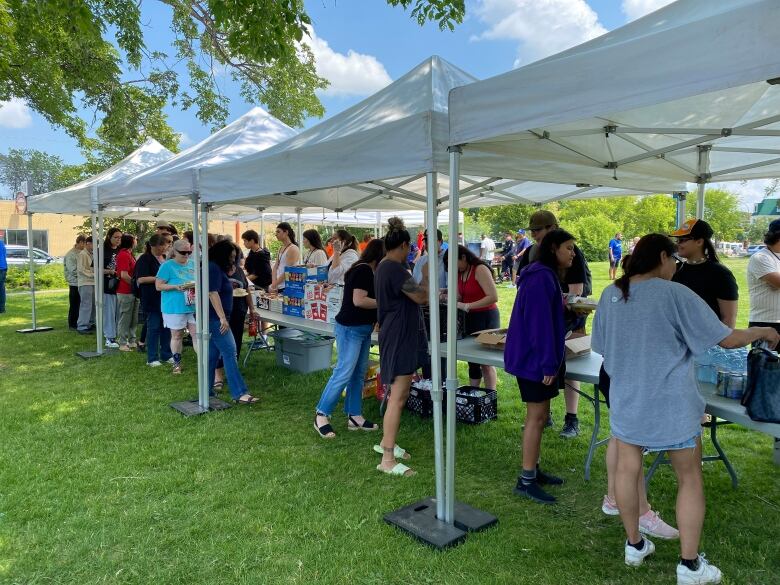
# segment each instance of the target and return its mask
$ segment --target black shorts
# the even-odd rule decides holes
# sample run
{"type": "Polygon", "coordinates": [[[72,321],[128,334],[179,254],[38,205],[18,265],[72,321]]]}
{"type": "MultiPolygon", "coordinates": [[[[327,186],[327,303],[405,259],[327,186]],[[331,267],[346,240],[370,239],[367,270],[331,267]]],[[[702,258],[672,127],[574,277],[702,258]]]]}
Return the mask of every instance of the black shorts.
{"type": "Polygon", "coordinates": [[[554,398],[558,396],[560,390],[565,388],[566,365],[564,360],[559,370],[556,381],[549,385],[545,385],[540,381],[528,380],[520,377],[516,377],[521,396],[522,403],[540,403],[554,398]]]}

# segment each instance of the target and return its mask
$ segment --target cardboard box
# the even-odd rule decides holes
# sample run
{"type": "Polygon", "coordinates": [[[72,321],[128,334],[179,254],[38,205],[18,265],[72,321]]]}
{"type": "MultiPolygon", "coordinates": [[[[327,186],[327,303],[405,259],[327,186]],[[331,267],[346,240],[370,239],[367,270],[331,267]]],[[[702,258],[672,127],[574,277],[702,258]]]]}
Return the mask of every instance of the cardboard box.
{"type": "Polygon", "coordinates": [[[304,315],[306,319],[317,321],[327,322],[329,313],[329,308],[326,302],[318,300],[313,301],[305,300],[304,311],[304,315]]]}
{"type": "Polygon", "coordinates": [[[286,295],[283,298],[283,314],[293,316],[304,317],[305,307],[303,298],[290,297],[286,295]]]}
{"type": "Polygon", "coordinates": [[[309,267],[307,269],[307,281],[312,282],[326,282],[328,277],[328,265],[321,265],[323,266],[309,267]]]}
{"type": "Polygon", "coordinates": [[[503,328],[504,329],[496,329],[481,331],[476,337],[476,341],[481,344],[492,349],[503,350],[506,343],[507,329],[503,328]]]}
{"type": "Polygon", "coordinates": [[[305,297],[306,301],[318,301],[327,302],[327,292],[325,284],[314,282],[307,282],[304,287],[305,297]]]}
{"type": "Polygon", "coordinates": [[[305,299],[305,287],[303,283],[297,282],[292,282],[286,284],[282,292],[283,295],[288,297],[301,299],[305,299]]]}
{"type": "Polygon", "coordinates": [[[591,336],[579,333],[572,333],[569,338],[565,342],[565,355],[566,359],[570,359],[590,354],[591,352],[591,336]]]}
{"type": "Polygon", "coordinates": [[[302,289],[308,275],[308,269],[304,266],[287,266],[284,271],[285,288],[290,285],[298,285],[302,289]]]}

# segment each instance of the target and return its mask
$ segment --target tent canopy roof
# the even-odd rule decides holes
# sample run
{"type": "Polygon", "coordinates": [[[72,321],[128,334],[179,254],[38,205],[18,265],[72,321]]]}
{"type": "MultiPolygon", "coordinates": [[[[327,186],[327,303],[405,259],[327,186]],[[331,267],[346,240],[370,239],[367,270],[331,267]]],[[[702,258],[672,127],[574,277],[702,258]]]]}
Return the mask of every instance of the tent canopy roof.
{"type": "Polygon", "coordinates": [[[104,202],[137,204],[172,196],[181,195],[189,196],[193,189],[193,169],[204,170],[255,154],[294,136],[296,131],[275,118],[260,107],[256,107],[205,139],[178,154],[170,159],[133,176],[129,176],[107,188],[101,198],[104,202]]]}
{"type": "Polygon", "coordinates": [[[647,175],[674,181],[701,182],[761,178],[780,175],[780,87],[774,84],[780,73],[777,26],[780,21],[780,4],[774,0],[681,0],[591,41],[503,75],[454,89],[450,96],[450,144],[466,146],[466,152],[475,151],[472,157],[463,155],[462,172],[474,172],[473,163],[481,158],[499,175],[543,179],[547,170],[560,169],[559,177],[579,177],[579,181],[607,185],[612,177],[633,183],[633,177],[647,175]]]}
{"type": "Polygon", "coordinates": [[[29,211],[39,213],[59,213],[90,214],[92,209],[91,200],[91,189],[97,186],[99,198],[102,191],[112,185],[138,173],[151,166],[156,165],[169,159],[174,156],[172,152],[150,137],[142,145],[125,158],[111,167],[94,176],[62,189],[30,197],[27,202],[29,211]]]}

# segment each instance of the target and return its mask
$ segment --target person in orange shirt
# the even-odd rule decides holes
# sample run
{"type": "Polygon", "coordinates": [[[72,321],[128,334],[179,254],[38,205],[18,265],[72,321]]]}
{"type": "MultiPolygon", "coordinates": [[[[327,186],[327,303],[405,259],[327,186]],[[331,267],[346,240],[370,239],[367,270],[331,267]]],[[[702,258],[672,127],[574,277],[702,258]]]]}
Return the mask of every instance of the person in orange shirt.
{"type": "Polygon", "coordinates": [[[358,244],[359,250],[362,253],[366,248],[369,242],[373,239],[371,235],[367,232],[363,237],[362,241],[358,244]]]}

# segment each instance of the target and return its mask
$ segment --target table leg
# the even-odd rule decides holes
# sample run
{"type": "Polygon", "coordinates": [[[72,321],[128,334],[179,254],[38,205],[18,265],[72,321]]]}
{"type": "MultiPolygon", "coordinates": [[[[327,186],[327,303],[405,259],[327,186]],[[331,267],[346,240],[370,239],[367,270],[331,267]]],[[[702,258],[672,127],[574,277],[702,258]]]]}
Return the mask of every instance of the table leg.
{"type": "Polygon", "coordinates": [[[594,424],[585,464],[585,480],[589,482],[590,476],[590,470],[594,454],[596,449],[599,444],[598,438],[600,427],[600,402],[598,385],[594,383],[594,395],[592,399],[584,394],[581,395],[594,404],[594,424]]]}
{"type": "MultiPolygon", "coordinates": [[[[735,490],[738,486],[738,478],[730,462],[720,444],[717,438],[717,427],[719,426],[717,417],[713,417],[711,422],[710,433],[712,443],[718,453],[718,457],[713,459],[721,460],[724,464],[731,478],[732,485],[735,490]]],[[[729,424],[727,420],[720,424],[729,424]]]]}

